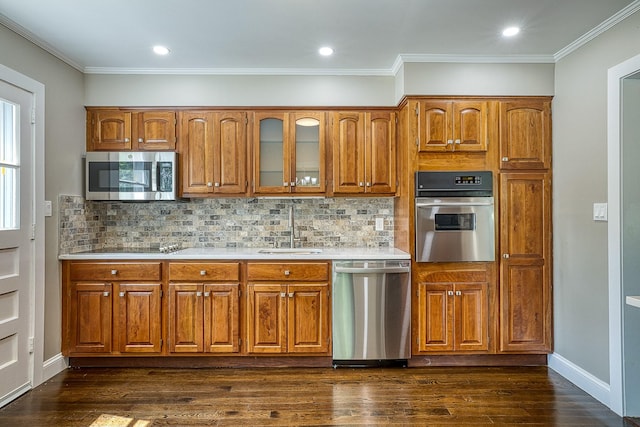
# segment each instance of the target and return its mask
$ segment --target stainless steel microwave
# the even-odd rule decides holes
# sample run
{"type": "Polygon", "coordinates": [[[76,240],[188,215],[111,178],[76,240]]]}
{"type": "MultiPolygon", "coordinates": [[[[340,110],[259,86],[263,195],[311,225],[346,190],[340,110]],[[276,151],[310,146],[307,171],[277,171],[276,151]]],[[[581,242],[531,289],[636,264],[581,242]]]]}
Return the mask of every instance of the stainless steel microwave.
{"type": "Polygon", "coordinates": [[[86,200],[111,200],[134,201],[175,200],[176,192],[176,153],[172,152],[88,152],[86,158],[85,176],[86,194],[86,200]]]}

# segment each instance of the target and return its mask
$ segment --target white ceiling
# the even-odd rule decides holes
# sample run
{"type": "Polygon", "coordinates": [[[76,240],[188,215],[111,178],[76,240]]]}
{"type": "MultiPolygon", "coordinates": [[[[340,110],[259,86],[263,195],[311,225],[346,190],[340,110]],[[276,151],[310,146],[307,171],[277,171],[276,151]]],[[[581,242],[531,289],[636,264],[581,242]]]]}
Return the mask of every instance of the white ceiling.
{"type": "Polygon", "coordinates": [[[593,34],[640,8],[640,0],[182,0],[0,0],[0,22],[82,71],[89,73],[141,73],[322,74],[391,74],[401,61],[471,60],[517,62],[552,62],[562,56],[563,52],[587,40],[593,34]],[[505,39],[500,35],[503,28],[512,25],[522,26],[521,34],[511,39],[505,39]],[[150,49],[158,43],[171,48],[170,56],[158,57],[150,49]],[[336,53],[330,57],[319,57],[316,49],[325,45],[333,47],[336,53]]]}

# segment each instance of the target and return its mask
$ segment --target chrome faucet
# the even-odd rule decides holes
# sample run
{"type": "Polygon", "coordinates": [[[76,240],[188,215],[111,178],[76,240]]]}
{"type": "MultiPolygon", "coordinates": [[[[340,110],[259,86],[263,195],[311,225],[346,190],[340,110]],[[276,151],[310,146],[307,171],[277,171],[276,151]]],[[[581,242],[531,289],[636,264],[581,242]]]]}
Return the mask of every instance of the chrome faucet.
{"type": "Polygon", "coordinates": [[[295,235],[295,224],[294,207],[293,204],[290,208],[289,213],[289,217],[288,224],[290,232],[290,248],[295,248],[295,242],[300,240],[300,238],[296,238],[295,235]]]}

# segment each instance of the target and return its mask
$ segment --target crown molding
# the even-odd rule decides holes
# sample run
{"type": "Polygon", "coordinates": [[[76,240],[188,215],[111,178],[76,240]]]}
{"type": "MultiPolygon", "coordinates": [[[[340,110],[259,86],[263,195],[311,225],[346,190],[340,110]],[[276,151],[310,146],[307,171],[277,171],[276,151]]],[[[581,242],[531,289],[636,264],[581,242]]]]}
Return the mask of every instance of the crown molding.
{"type": "Polygon", "coordinates": [[[590,31],[580,37],[573,42],[554,54],[553,57],[555,63],[567,56],[606,31],[619,23],[639,10],[640,10],[640,0],[635,0],[635,1],[590,31]]]}
{"type": "Polygon", "coordinates": [[[164,68],[160,69],[150,68],[127,68],[105,67],[85,67],[82,71],[86,74],[131,74],[154,75],[225,75],[231,76],[236,75],[303,76],[392,76],[391,70],[385,69],[317,69],[273,68],[164,68]]]}
{"type": "Polygon", "coordinates": [[[82,72],[84,67],[65,55],[49,44],[35,35],[31,32],[8,18],[4,14],[0,13],[0,24],[6,27],[34,44],[75,69],[82,72]]]}

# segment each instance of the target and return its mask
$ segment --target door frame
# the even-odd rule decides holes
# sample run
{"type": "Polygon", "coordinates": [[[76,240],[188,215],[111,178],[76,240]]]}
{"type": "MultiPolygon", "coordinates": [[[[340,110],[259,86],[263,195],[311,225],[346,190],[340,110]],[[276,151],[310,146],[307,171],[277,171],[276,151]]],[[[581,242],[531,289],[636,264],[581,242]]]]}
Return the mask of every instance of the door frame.
{"type": "Polygon", "coordinates": [[[609,407],[620,416],[625,415],[624,398],[623,312],[625,302],[622,293],[622,224],[621,191],[622,184],[621,163],[622,87],[623,79],[639,72],[640,68],[640,54],[608,69],[608,99],[607,136],[608,158],[608,284],[609,298],[609,344],[610,398],[609,407]]]}
{"type": "Polygon", "coordinates": [[[45,160],[44,149],[45,121],[45,85],[10,68],[0,64],[0,79],[31,94],[35,111],[32,114],[32,121],[35,122],[32,134],[32,157],[26,161],[31,162],[33,171],[32,206],[33,223],[35,224],[34,241],[31,247],[31,256],[33,261],[30,273],[32,277],[30,293],[32,311],[28,313],[29,323],[29,334],[33,339],[33,352],[31,359],[31,387],[35,387],[45,381],[44,374],[44,341],[45,279],[45,248],[44,196],[45,186],[44,170],[45,160]]]}

